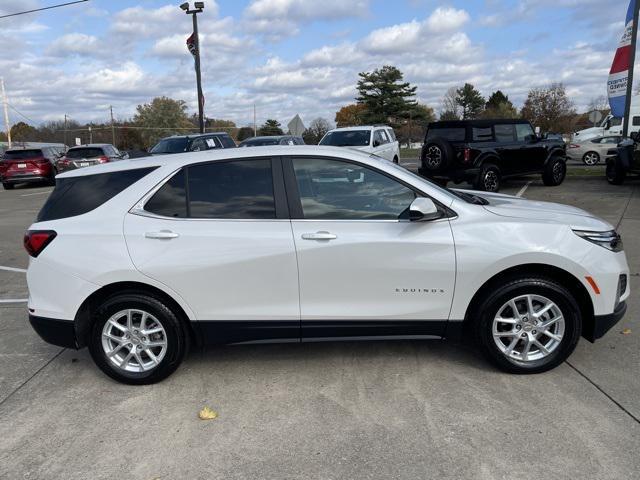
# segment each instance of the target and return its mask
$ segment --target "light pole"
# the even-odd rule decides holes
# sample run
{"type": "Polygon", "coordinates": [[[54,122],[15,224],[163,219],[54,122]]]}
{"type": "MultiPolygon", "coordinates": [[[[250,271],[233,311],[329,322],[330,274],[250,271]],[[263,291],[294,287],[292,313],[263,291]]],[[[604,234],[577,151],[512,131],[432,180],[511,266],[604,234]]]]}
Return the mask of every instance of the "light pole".
{"type": "Polygon", "coordinates": [[[205,131],[203,107],[204,101],[202,90],[201,79],[200,58],[199,39],[197,18],[197,14],[202,12],[204,8],[204,2],[198,1],[194,3],[194,9],[190,10],[188,2],[182,3],[179,7],[187,14],[191,14],[193,22],[193,32],[195,51],[194,55],[195,57],[195,65],[197,85],[199,121],[199,127],[200,133],[204,133],[205,131]]]}

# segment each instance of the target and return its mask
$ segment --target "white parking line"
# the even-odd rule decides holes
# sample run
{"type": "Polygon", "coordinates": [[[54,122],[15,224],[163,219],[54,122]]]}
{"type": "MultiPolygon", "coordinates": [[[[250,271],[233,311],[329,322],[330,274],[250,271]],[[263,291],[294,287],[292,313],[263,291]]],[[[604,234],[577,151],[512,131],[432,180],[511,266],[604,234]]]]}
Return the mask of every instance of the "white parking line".
{"type": "Polygon", "coordinates": [[[18,268],[12,267],[0,266],[0,270],[10,271],[13,272],[25,273],[28,271],[25,269],[18,268]]]}
{"type": "Polygon", "coordinates": [[[22,197],[37,195],[45,194],[49,194],[51,192],[48,190],[46,191],[39,192],[33,193],[19,195],[22,197]]]}
{"type": "Polygon", "coordinates": [[[28,301],[28,299],[0,299],[0,304],[1,304],[8,303],[6,304],[15,303],[27,303],[28,301]]]}
{"type": "Polygon", "coordinates": [[[516,195],[516,197],[520,197],[524,194],[528,187],[532,182],[533,181],[529,181],[520,189],[516,195]]]}

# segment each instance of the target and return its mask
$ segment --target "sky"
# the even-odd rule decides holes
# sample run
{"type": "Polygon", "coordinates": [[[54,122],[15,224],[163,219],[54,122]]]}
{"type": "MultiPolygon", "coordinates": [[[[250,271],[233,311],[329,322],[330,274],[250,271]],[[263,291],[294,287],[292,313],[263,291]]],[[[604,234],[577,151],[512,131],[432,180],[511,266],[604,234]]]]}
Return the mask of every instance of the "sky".
{"type": "MultiPolygon", "coordinates": [[[[205,10],[199,17],[206,117],[233,120],[239,126],[252,124],[254,103],[259,124],[271,117],[285,124],[298,113],[306,124],[320,116],[333,122],[337,109],[355,100],[358,73],[389,65],[398,66],[407,81],[418,86],[417,99],[440,112],[442,98],[448,88],[470,82],[486,97],[499,88],[519,107],[530,89],[562,81],[579,112],[585,110],[592,99],[605,94],[607,76],[622,29],[628,1],[622,0],[254,0],[205,0],[205,10]]],[[[0,20],[0,76],[4,77],[9,101],[11,122],[24,121],[34,125],[68,116],[79,121],[107,122],[111,105],[117,120],[133,117],[137,105],[162,95],[186,101],[192,114],[197,108],[193,60],[184,43],[192,31],[191,18],[179,9],[180,1],[132,0],[90,0],[84,3],[0,20]]],[[[0,0],[0,15],[56,4],[63,0],[0,0]]]]}

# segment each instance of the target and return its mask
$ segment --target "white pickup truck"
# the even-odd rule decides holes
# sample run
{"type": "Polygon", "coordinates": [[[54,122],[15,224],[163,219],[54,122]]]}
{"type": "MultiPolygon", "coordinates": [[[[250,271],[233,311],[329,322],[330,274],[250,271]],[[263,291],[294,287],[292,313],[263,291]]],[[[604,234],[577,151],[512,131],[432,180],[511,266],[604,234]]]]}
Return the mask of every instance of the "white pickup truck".
{"type": "MultiPolygon", "coordinates": [[[[601,121],[599,125],[578,131],[573,134],[573,141],[576,142],[584,141],[603,136],[617,136],[622,134],[623,122],[623,118],[613,117],[610,113],[601,121]]],[[[632,105],[631,116],[631,121],[629,125],[629,133],[640,131],[640,106],[632,105]]]]}

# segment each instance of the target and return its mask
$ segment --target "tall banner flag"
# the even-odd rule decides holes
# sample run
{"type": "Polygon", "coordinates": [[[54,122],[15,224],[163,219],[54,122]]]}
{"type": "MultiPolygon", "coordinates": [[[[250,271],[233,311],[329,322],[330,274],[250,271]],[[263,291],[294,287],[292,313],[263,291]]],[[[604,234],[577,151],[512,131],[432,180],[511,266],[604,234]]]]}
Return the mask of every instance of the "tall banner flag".
{"type": "Polygon", "coordinates": [[[196,53],[195,36],[194,32],[187,38],[186,43],[187,47],[190,53],[195,57],[196,53]]]}
{"type": "Polygon", "coordinates": [[[627,87],[632,50],[631,46],[633,30],[638,27],[634,25],[634,14],[636,6],[636,0],[630,0],[625,23],[625,28],[613,61],[608,80],[608,96],[612,115],[615,117],[624,117],[627,87]]]}

